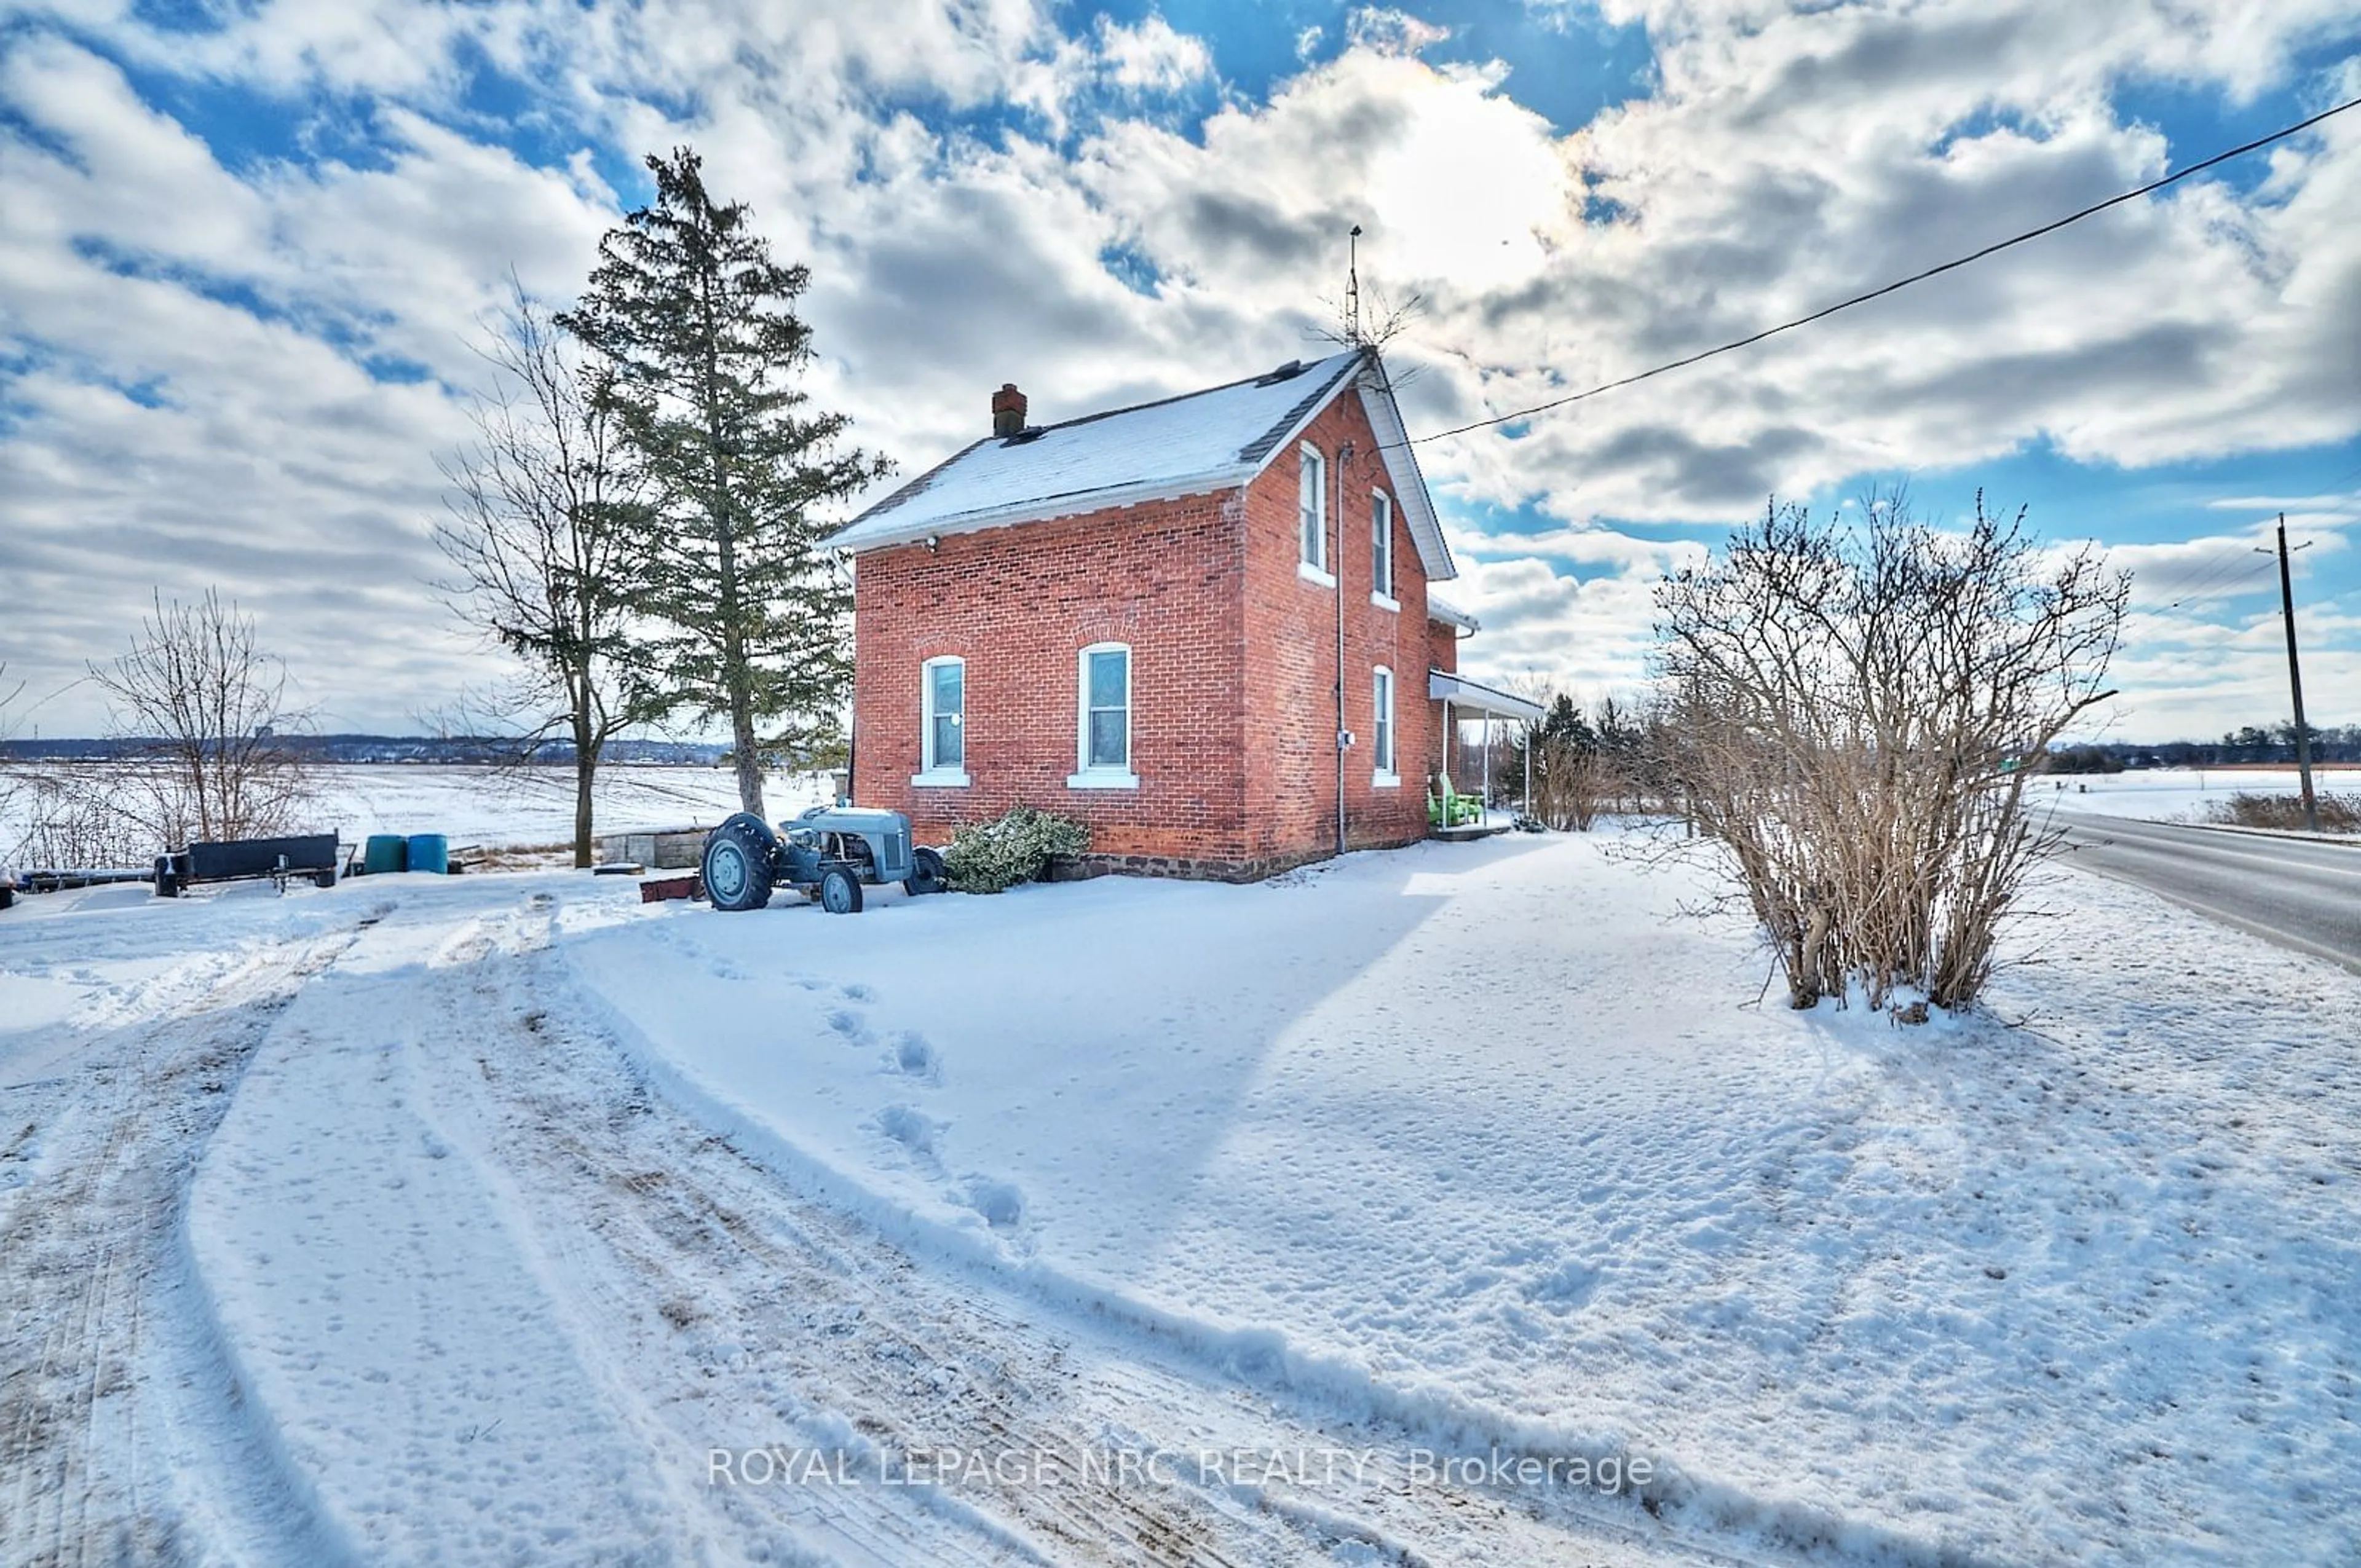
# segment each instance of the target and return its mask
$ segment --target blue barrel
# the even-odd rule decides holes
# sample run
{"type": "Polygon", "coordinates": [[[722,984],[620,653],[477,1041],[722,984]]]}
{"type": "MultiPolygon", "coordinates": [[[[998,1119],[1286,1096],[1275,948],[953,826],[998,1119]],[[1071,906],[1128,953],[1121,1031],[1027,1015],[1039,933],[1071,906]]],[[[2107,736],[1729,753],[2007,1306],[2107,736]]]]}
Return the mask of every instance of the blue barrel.
{"type": "Polygon", "coordinates": [[[368,837],[365,846],[363,868],[367,873],[400,872],[406,870],[408,841],[402,835],[378,834],[368,837]]]}
{"type": "Polygon", "coordinates": [[[446,836],[440,834],[416,834],[409,837],[407,843],[407,868],[410,872],[434,874],[448,874],[448,849],[446,836]]]}

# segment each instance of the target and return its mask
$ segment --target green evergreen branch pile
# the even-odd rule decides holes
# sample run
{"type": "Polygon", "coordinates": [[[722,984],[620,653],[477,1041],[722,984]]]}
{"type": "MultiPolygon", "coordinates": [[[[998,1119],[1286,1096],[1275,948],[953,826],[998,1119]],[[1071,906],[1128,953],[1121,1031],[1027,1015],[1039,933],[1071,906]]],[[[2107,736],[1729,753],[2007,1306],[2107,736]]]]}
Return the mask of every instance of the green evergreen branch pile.
{"type": "Polygon", "coordinates": [[[1044,875],[1052,858],[1086,853],[1090,841],[1088,828],[1078,821],[1028,806],[1017,806],[994,821],[955,828],[944,856],[948,880],[953,889],[972,893],[996,893],[1044,875]]]}

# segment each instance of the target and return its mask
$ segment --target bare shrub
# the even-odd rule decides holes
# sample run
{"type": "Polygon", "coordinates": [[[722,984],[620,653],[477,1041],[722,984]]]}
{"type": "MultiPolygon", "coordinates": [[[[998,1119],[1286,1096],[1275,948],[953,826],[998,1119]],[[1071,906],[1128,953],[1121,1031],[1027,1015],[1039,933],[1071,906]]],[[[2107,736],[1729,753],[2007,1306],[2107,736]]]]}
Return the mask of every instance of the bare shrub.
{"type": "Polygon", "coordinates": [[[157,598],[127,652],[111,663],[90,665],[90,676],[111,697],[117,734],[144,743],[131,760],[104,774],[111,785],[108,806],[137,824],[159,850],[192,842],[273,836],[293,830],[311,795],[308,766],[280,740],[280,731],[303,718],[286,705],[284,665],[261,650],[253,620],[210,589],[193,604],[157,598]]]}
{"type": "MultiPolygon", "coordinates": [[[[2207,803],[2208,820],[2224,825],[2301,831],[2307,829],[2302,802],[2300,795],[2239,791],[2225,800],[2207,803]]],[[[2316,798],[2319,828],[2326,832],[2361,832],[2361,793],[2322,793],[2316,798]]]]}
{"type": "Polygon", "coordinates": [[[1514,736],[1508,759],[1510,769],[1521,766],[1530,784],[1529,814],[1554,831],[1588,831],[1614,788],[1611,768],[1602,752],[1598,733],[1572,697],[1562,693],[1551,697],[1543,687],[1530,694],[1545,708],[1542,719],[1521,723],[1514,736]]]}
{"type": "Polygon", "coordinates": [[[1614,792],[1615,784],[1609,765],[1595,745],[1586,747],[1562,737],[1545,736],[1537,740],[1533,753],[1532,813],[1553,830],[1590,831],[1602,807],[1614,792]]]}
{"type": "MultiPolygon", "coordinates": [[[[18,857],[19,847],[10,842],[15,825],[19,819],[19,808],[26,784],[9,753],[0,749],[0,880],[18,857]]],[[[14,737],[10,707],[24,687],[22,681],[10,685],[6,680],[6,664],[0,661],[0,743],[14,737]]]]}
{"type": "Polygon", "coordinates": [[[1862,528],[1814,522],[1803,508],[1773,506],[1713,563],[1666,578],[1658,589],[1662,765],[1686,794],[1698,830],[1726,865],[1768,937],[1795,1007],[1860,987],[1874,1006],[1905,985],[1947,1009],[1972,1003],[1992,973],[1996,930],[2029,867],[2055,843],[2025,809],[2023,768],[2096,701],[2120,632],[2129,582],[2087,550],[2053,559],[2015,517],[1994,517],[1979,496],[1971,527],[1951,534],[1915,520],[1901,489],[1870,498],[1862,528]]]}
{"type": "Polygon", "coordinates": [[[0,805],[17,829],[13,842],[0,844],[0,865],[46,869],[123,868],[143,866],[163,848],[143,817],[127,805],[146,800],[148,789],[127,790],[122,786],[138,771],[136,765],[87,763],[70,766],[25,767],[14,771],[0,796],[0,805]]]}

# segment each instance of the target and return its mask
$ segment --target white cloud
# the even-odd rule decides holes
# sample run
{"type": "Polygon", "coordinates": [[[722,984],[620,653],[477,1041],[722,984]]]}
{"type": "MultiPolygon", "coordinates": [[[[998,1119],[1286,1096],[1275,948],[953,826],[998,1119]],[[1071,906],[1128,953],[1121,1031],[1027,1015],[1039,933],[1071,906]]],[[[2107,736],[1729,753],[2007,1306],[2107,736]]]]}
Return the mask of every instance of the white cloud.
{"type": "Polygon", "coordinates": [[[1646,644],[1653,616],[1653,573],[1599,573],[1585,578],[1559,572],[1539,558],[1463,563],[1461,578],[1447,587],[1451,602],[1477,616],[1484,630],[1459,649],[1461,667],[1477,678],[1507,683],[1537,676],[1590,704],[1610,695],[1627,700],[1642,690],[1647,680],[1646,644]]]}
{"type": "MultiPolygon", "coordinates": [[[[295,114],[318,92],[372,99],[381,159],[225,167],[94,54],[31,19],[0,48],[0,99],[39,135],[0,137],[0,334],[35,347],[0,454],[11,519],[0,563],[38,575],[38,613],[11,619],[9,663],[71,672],[159,579],[215,580],[265,609],[298,669],[356,721],[399,721],[379,693],[446,689],[467,667],[418,587],[440,451],[461,426],[444,387],[376,382],[356,361],[390,356],[456,384],[475,374],[464,338],[510,266],[553,295],[577,284],[617,203],[592,162],[694,141],[717,187],[750,201],[783,254],[813,263],[818,397],[857,415],[857,438],[919,468],[972,437],[989,388],[1017,379],[1042,418],[1201,385],[1301,353],[1343,284],[1345,230],[1362,223],[1364,277],[1429,299],[1428,314],[1396,349],[1414,431],[1546,399],[1796,314],[2135,183],[2189,154],[2114,106],[2131,80],[2248,98],[2289,88],[2290,60],[2353,22],[2334,0],[2214,7],[1957,0],[1795,8],[1763,0],[1607,0],[1609,20],[1645,24],[1658,56],[1656,90],[1565,137],[1520,104],[1500,68],[1428,63],[1436,31],[1402,11],[1355,11],[1343,53],[1187,126],[1173,105],[1214,84],[1209,51],[1159,16],[1061,34],[1053,8],[1019,0],[658,0],[632,8],[522,0],[465,7],[372,0],[350,5],[262,5],[216,36],[159,32],[111,5],[72,6],[71,28],[152,70],[279,96],[295,114]],[[460,101],[469,50],[540,86],[544,139],[581,148],[549,170],[487,144],[460,101]],[[1001,137],[928,128],[935,108],[1019,112],[1001,137]],[[1113,246],[1155,270],[1144,293],[1101,265],[1113,246]]],[[[1856,474],[1973,464],[2043,439],[2076,459],[2133,466],[2343,438],[2361,422],[2361,115],[2279,151],[2257,191],[2194,183],[1806,332],[1532,422],[1421,449],[1445,509],[1529,507],[1562,526],[1533,538],[1456,532],[1469,568],[1459,596],[1488,620],[1470,668],[1552,667],[1609,686],[1636,681],[1648,584],[1675,553],[1592,521],[1719,521],[1856,474]]],[[[2135,547],[2147,610],[2198,587],[2155,635],[2201,635],[2207,562],[2243,541],[2251,515],[2191,545],[2135,547]]],[[[2172,688],[2211,715],[2216,672],[2172,688]]]]}
{"type": "Polygon", "coordinates": [[[1135,93],[1175,93],[1213,74],[1212,56],[1202,39],[1176,32],[1160,16],[1152,13],[1137,26],[1127,27],[1101,16],[1097,27],[1098,48],[1111,80],[1118,86],[1135,93]]]}
{"type": "Polygon", "coordinates": [[[1349,11],[1345,24],[1347,47],[1394,55],[1410,55],[1449,38],[1449,29],[1431,24],[1398,8],[1365,5],[1349,11]]]}

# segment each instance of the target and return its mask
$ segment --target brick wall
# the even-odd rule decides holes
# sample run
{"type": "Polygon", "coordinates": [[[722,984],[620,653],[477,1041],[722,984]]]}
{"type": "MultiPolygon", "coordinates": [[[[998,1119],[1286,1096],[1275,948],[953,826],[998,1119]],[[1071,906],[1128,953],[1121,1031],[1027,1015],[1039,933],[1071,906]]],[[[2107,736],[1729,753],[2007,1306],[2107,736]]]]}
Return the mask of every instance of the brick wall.
{"type": "Polygon", "coordinates": [[[954,824],[989,819],[1021,803],[1055,810],[1089,823],[1097,850],[1113,855],[1238,862],[1250,855],[1242,833],[1242,748],[1236,700],[1241,652],[1235,605],[1239,595],[1242,511],[1236,490],[941,539],[935,551],[917,544],[865,552],[856,558],[855,800],[910,814],[921,841],[942,842],[954,824]],[[1080,649],[1108,641],[1132,648],[1132,752],[1137,789],[1070,789],[1078,763],[1080,649]],[[928,658],[964,658],[967,787],[920,787],[923,664],[928,658]]]}
{"type": "Polygon", "coordinates": [[[1349,841],[1356,847],[1404,843],[1425,835],[1425,769],[1440,749],[1439,710],[1427,698],[1425,672],[1437,646],[1427,621],[1424,576],[1398,505],[1393,521],[1395,610],[1371,602],[1373,490],[1390,489],[1358,398],[1347,392],[1305,433],[1329,461],[1329,560],[1341,580],[1331,589],[1298,575],[1299,447],[1290,444],[1247,488],[1097,512],[864,553],[856,559],[855,800],[909,813],[922,841],[941,842],[955,824],[987,819],[1020,803],[1059,811],[1088,822],[1100,864],[1181,874],[1260,875],[1333,852],[1335,839],[1336,622],[1340,595],[1345,617],[1345,795],[1349,841]],[[1131,646],[1134,789],[1075,789],[1081,648],[1104,641],[1131,646]],[[920,787],[923,663],[939,655],[965,659],[966,787],[920,787]],[[1374,668],[1395,673],[1396,786],[1374,780],[1374,668]]]}
{"type": "Polygon", "coordinates": [[[1247,668],[1246,732],[1257,764],[1248,770],[1246,789],[1259,853],[1274,860],[1305,859],[1334,850],[1336,832],[1336,620],[1341,597],[1345,633],[1344,724],[1356,740],[1343,754],[1347,840],[1354,847],[1402,843],[1427,832],[1422,760],[1439,746],[1439,714],[1425,696],[1427,634],[1425,579],[1399,504],[1393,519],[1395,610],[1372,603],[1372,509],[1377,489],[1393,490],[1359,399],[1349,395],[1330,405],[1301,438],[1322,452],[1328,469],[1327,536],[1333,589],[1301,577],[1298,510],[1301,442],[1281,452],[1248,490],[1245,618],[1247,668]],[[1396,785],[1380,787],[1374,780],[1374,667],[1383,664],[1395,674],[1396,785]]]}
{"type": "MultiPolygon", "coordinates": [[[[1456,674],[1456,647],[1461,633],[1459,628],[1448,622],[1432,620],[1427,625],[1428,645],[1426,656],[1429,667],[1449,674],[1456,674]]],[[[1424,771],[1441,770],[1444,766],[1443,736],[1440,704],[1433,704],[1434,713],[1431,720],[1429,750],[1422,754],[1424,771]]]]}

